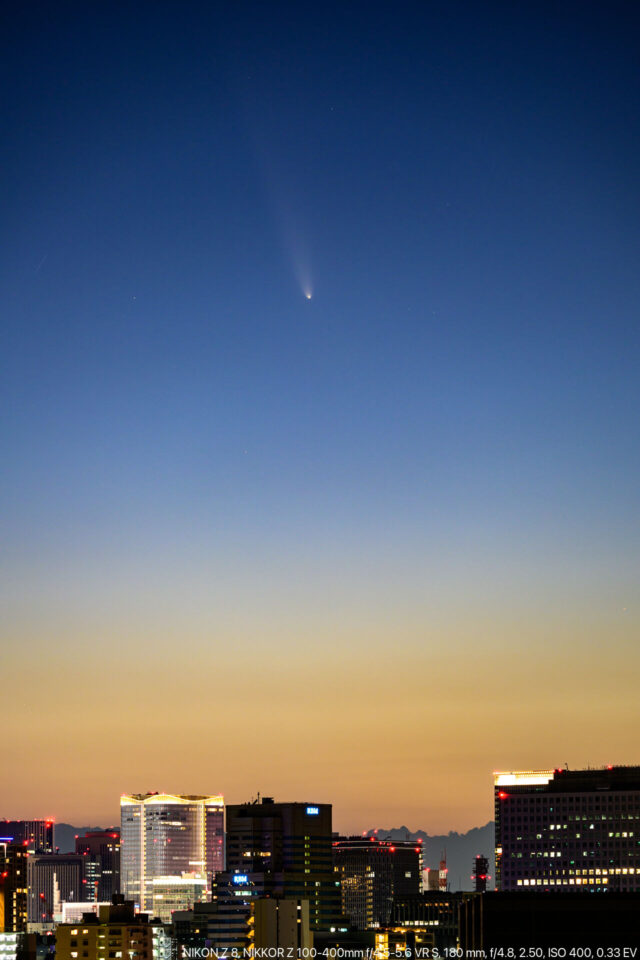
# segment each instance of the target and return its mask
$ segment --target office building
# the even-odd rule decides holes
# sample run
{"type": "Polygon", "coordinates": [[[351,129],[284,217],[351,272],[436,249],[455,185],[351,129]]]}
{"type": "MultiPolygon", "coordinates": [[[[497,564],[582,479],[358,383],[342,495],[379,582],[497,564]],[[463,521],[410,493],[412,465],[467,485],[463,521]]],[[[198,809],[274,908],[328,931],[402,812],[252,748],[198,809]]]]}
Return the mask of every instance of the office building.
{"type": "MultiPolygon", "coordinates": [[[[211,909],[206,915],[207,923],[207,935],[213,948],[230,952],[237,950],[241,953],[250,946],[251,936],[250,923],[252,902],[264,894],[264,875],[256,874],[221,872],[215,877],[213,885],[211,909]],[[255,877],[258,882],[254,882],[250,877],[255,877]]],[[[205,914],[200,914],[199,920],[203,918],[205,914]]]]}
{"type": "Polygon", "coordinates": [[[312,803],[276,803],[270,798],[263,798],[262,802],[227,806],[227,872],[246,876],[253,889],[260,891],[259,896],[272,896],[309,902],[311,930],[329,929],[341,922],[341,904],[339,879],[333,869],[332,854],[332,805],[312,803]]]}
{"type": "Polygon", "coordinates": [[[604,892],[609,891],[640,891],[640,767],[617,767],[599,769],[524,771],[495,774],[496,874],[497,889],[503,891],[604,892]]]}
{"type": "Polygon", "coordinates": [[[9,842],[25,845],[29,853],[54,853],[54,825],[52,820],[0,820],[0,842],[9,842]]]}
{"type": "Polygon", "coordinates": [[[413,932],[415,937],[415,945],[434,948],[441,953],[456,947],[458,935],[458,916],[461,903],[471,894],[459,892],[453,893],[439,890],[425,891],[417,896],[395,899],[393,905],[388,928],[396,932],[408,933],[413,932]]]}
{"type": "MultiPolygon", "coordinates": [[[[12,934],[25,933],[27,929],[27,893],[28,889],[27,870],[28,857],[27,848],[24,843],[1,843],[0,848],[0,933],[12,934]]],[[[9,938],[6,942],[11,946],[15,938],[9,938]]]]}
{"type": "Polygon", "coordinates": [[[183,950],[207,948],[227,955],[248,956],[251,950],[283,947],[295,957],[301,956],[300,951],[312,947],[309,920],[309,902],[276,897],[262,898],[256,895],[256,889],[249,883],[247,875],[220,873],[214,882],[214,898],[211,902],[196,903],[191,911],[174,912],[172,920],[175,941],[183,950]]]}
{"type": "Polygon", "coordinates": [[[471,879],[474,883],[474,888],[475,892],[480,893],[486,892],[488,879],[490,881],[488,858],[482,855],[478,855],[473,859],[471,879]]]}
{"type": "Polygon", "coordinates": [[[61,913],[61,902],[84,900],[86,895],[86,883],[84,883],[83,857],[78,855],[45,854],[29,856],[27,862],[28,908],[29,930],[43,929],[53,924],[55,915],[61,913]]]}
{"type": "Polygon", "coordinates": [[[205,880],[207,895],[210,890],[213,874],[224,869],[224,802],[221,796],[187,796],[150,793],[122,796],[121,801],[120,883],[123,894],[138,905],[141,910],[152,910],[154,880],[166,877],[181,877],[185,874],[196,874],[205,880]]]}
{"type": "Polygon", "coordinates": [[[93,831],[75,839],[75,853],[84,857],[84,877],[86,881],[86,900],[95,902],[110,903],[114,894],[120,893],[120,831],[115,829],[104,831],[93,831]]]}
{"type": "Polygon", "coordinates": [[[210,948],[216,951],[223,951],[232,956],[234,950],[241,957],[250,944],[251,924],[251,902],[257,895],[257,891],[246,874],[232,874],[221,872],[214,877],[211,901],[195,903],[190,911],[175,911],[172,917],[172,926],[176,942],[183,948],[210,948]]]}
{"type": "Polygon", "coordinates": [[[388,923],[394,898],[416,897],[421,891],[422,879],[422,844],[410,841],[393,842],[370,836],[341,837],[332,842],[333,863],[340,880],[342,912],[356,928],[361,930],[384,926],[388,923]]]}

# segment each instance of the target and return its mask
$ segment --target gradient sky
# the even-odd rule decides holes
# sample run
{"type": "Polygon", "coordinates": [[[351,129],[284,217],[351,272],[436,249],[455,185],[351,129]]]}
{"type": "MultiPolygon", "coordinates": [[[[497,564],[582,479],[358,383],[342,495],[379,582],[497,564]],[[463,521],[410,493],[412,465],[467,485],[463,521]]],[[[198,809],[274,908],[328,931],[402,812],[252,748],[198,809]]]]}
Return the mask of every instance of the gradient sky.
{"type": "Polygon", "coordinates": [[[0,817],[50,815],[77,823],[114,821],[122,791],[220,792],[236,803],[261,791],[279,799],[334,802],[334,824],[343,831],[404,824],[433,832],[468,828],[491,819],[493,769],[639,762],[639,299],[640,11],[636,3],[322,3],[247,3],[35,4],[5,4],[2,28],[1,326],[2,686],[4,729],[0,778],[0,817]]]}

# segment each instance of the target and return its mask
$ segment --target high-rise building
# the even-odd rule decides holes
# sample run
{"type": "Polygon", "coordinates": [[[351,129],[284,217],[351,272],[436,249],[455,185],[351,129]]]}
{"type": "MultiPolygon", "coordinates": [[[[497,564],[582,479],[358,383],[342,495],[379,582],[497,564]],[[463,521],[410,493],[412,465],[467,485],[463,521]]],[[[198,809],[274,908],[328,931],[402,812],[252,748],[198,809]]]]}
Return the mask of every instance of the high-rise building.
{"type": "Polygon", "coordinates": [[[27,932],[27,869],[28,857],[27,848],[24,843],[1,843],[0,848],[0,933],[14,934],[27,932]]]}
{"type": "Polygon", "coordinates": [[[304,803],[276,803],[269,797],[260,802],[227,806],[227,872],[247,876],[249,883],[264,896],[274,896],[309,902],[311,930],[330,929],[341,921],[340,884],[332,862],[332,809],[330,804],[304,803]]]}
{"type": "MultiPolygon", "coordinates": [[[[251,917],[252,903],[264,895],[264,874],[255,874],[220,872],[216,876],[213,884],[212,903],[207,905],[206,913],[200,912],[197,920],[202,920],[206,915],[207,927],[207,935],[213,948],[231,953],[235,950],[241,955],[251,946],[251,917]],[[258,883],[254,882],[250,877],[255,877],[258,883]]],[[[204,910],[196,904],[194,911],[204,910]]]]}
{"type": "Polygon", "coordinates": [[[54,825],[52,820],[0,820],[0,842],[10,842],[25,845],[29,853],[54,853],[54,825]]]}
{"type": "Polygon", "coordinates": [[[576,892],[599,891],[640,891],[640,767],[617,766],[600,769],[524,771],[494,774],[496,841],[496,886],[501,891],[539,891],[576,892]]]}
{"type": "Polygon", "coordinates": [[[340,879],[342,911],[355,927],[361,930],[383,926],[388,923],[394,898],[405,898],[419,895],[422,883],[422,844],[411,841],[389,841],[370,836],[338,837],[332,844],[334,866],[340,879]]]}
{"type": "Polygon", "coordinates": [[[86,880],[86,900],[97,902],[110,903],[114,894],[119,893],[120,881],[120,832],[117,828],[104,831],[93,831],[75,839],[75,852],[84,857],[84,876],[86,880]]]}
{"type": "Polygon", "coordinates": [[[83,857],[71,854],[29,855],[27,863],[28,897],[28,920],[30,925],[52,925],[56,914],[60,912],[62,901],[81,901],[87,898],[83,857]]]}
{"type": "Polygon", "coordinates": [[[474,881],[474,888],[475,892],[480,893],[486,892],[488,879],[490,880],[488,858],[482,855],[478,855],[473,859],[471,879],[474,881]]]}
{"type": "Polygon", "coordinates": [[[121,826],[120,881],[122,893],[144,910],[152,910],[154,881],[166,877],[181,877],[185,874],[195,874],[206,881],[205,890],[210,891],[213,874],[224,869],[224,802],[222,796],[188,796],[148,793],[133,795],[126,795],[121,798],[121,826]]]}

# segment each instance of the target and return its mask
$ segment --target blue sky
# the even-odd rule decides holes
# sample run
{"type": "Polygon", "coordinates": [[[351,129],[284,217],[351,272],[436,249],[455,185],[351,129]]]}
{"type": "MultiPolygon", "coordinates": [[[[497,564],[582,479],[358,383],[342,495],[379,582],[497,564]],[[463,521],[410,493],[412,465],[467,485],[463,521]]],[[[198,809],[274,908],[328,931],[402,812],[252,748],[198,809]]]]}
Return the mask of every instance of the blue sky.
{"type": "MultiPolygon", "coordinates": [[[[57,657],[48,678],[72,683],[83,646],[115,648],[128,629],[139,652],[168,624],[198,651],[250,636],[257,649],[290,655],[292,637],[308,637],[331,657],[369,642],[395,650],[395,664],[417,656],[421,689],[432,690],[428,652],[440,637],[490,665],[493,636],[528,637],[522,651],[551,635],[560,646],[605,640],[625,663],[631,618],[637,623],[638,463],[638,12],[634,4],[326,4],[311,11],[297,4],[16,5],[4,13],[2,230],[2,479],[6,628],[9,676],[25,653],[54,643],[57,657]]],[[[442,666],[453,701],[466,686],[457,663],[442,666]]],[[[482,815],[471,799],[453,826],[471,825],[482,815]]],[[[595,657],[585,684],[599,684],[604,663],[595,657]]],[[[531,762],[505,746],[505,762],[531,762]]],[[[584,730],[566,745],[580,755],[584,730]]],[[[360,797],[344,799],[354,822],[360,797]]]]}

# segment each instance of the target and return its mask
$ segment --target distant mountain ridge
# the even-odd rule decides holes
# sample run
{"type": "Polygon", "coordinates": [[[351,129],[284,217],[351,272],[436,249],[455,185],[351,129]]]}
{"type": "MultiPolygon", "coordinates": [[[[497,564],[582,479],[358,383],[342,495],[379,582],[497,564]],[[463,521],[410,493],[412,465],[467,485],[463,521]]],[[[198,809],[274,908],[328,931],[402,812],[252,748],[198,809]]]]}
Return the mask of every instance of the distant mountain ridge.
{"type": "Polygon", "coordinates": [[[491,821],[484,826],[474,828],[462,834],[452,831],[448,834],[431,836],[422,830],[411,831],[406,827],[371,830],[367,831],[367,836],[388,837],[395,841],[410,839],[414,841],[422,840],[424,845],[424,864],[431,868],[438,868],[442,854],[446,852],[449,884],[451,890],[470,890],[474,887],[471,878],[473,859],[480,854],[486,856],[489,861],[491,878],[487,887],[493,889],[495,834],[495,823],[491,821]]]}
{"type": "Polygon", "coordinates": [[[99,831],[106,828],[98,826],[84,826],[80,827],[65,823],[54,823],[54,846],[59,848],[60,853],[75,853],[75,836],[82,836],[88,832],[93,831],[99,831]]]}
{"type": "MultiPolygon", "coordinates": [[[[368,830],[365,835],[370,836],[376,835],[380,838],[388,837],[395,841],[409,839],[415,841],[422,839],[424,846],[424,861],[426,866],[437,869],[442,855],[446,852],[449,882],[451,890],[472,890],[471,876],[473,860],[480,853],[488,858],[491,876],[494,871],[495,824],[492,820],[484,826],[474,828],[461,834],[452,830],[449,834],[431,836],[424,830],[411,831],[405,826],[387,829],[381,828],[368,830]]],[[[75,853],[75,837],[91,831],[107,829],[99,826],[84,826],[80,827],[65,823],[55,823],[54,843],[61,853],[75,853]]],[[[489,883],[489,888],[493,888],[493,879],[489,883]]]]}

